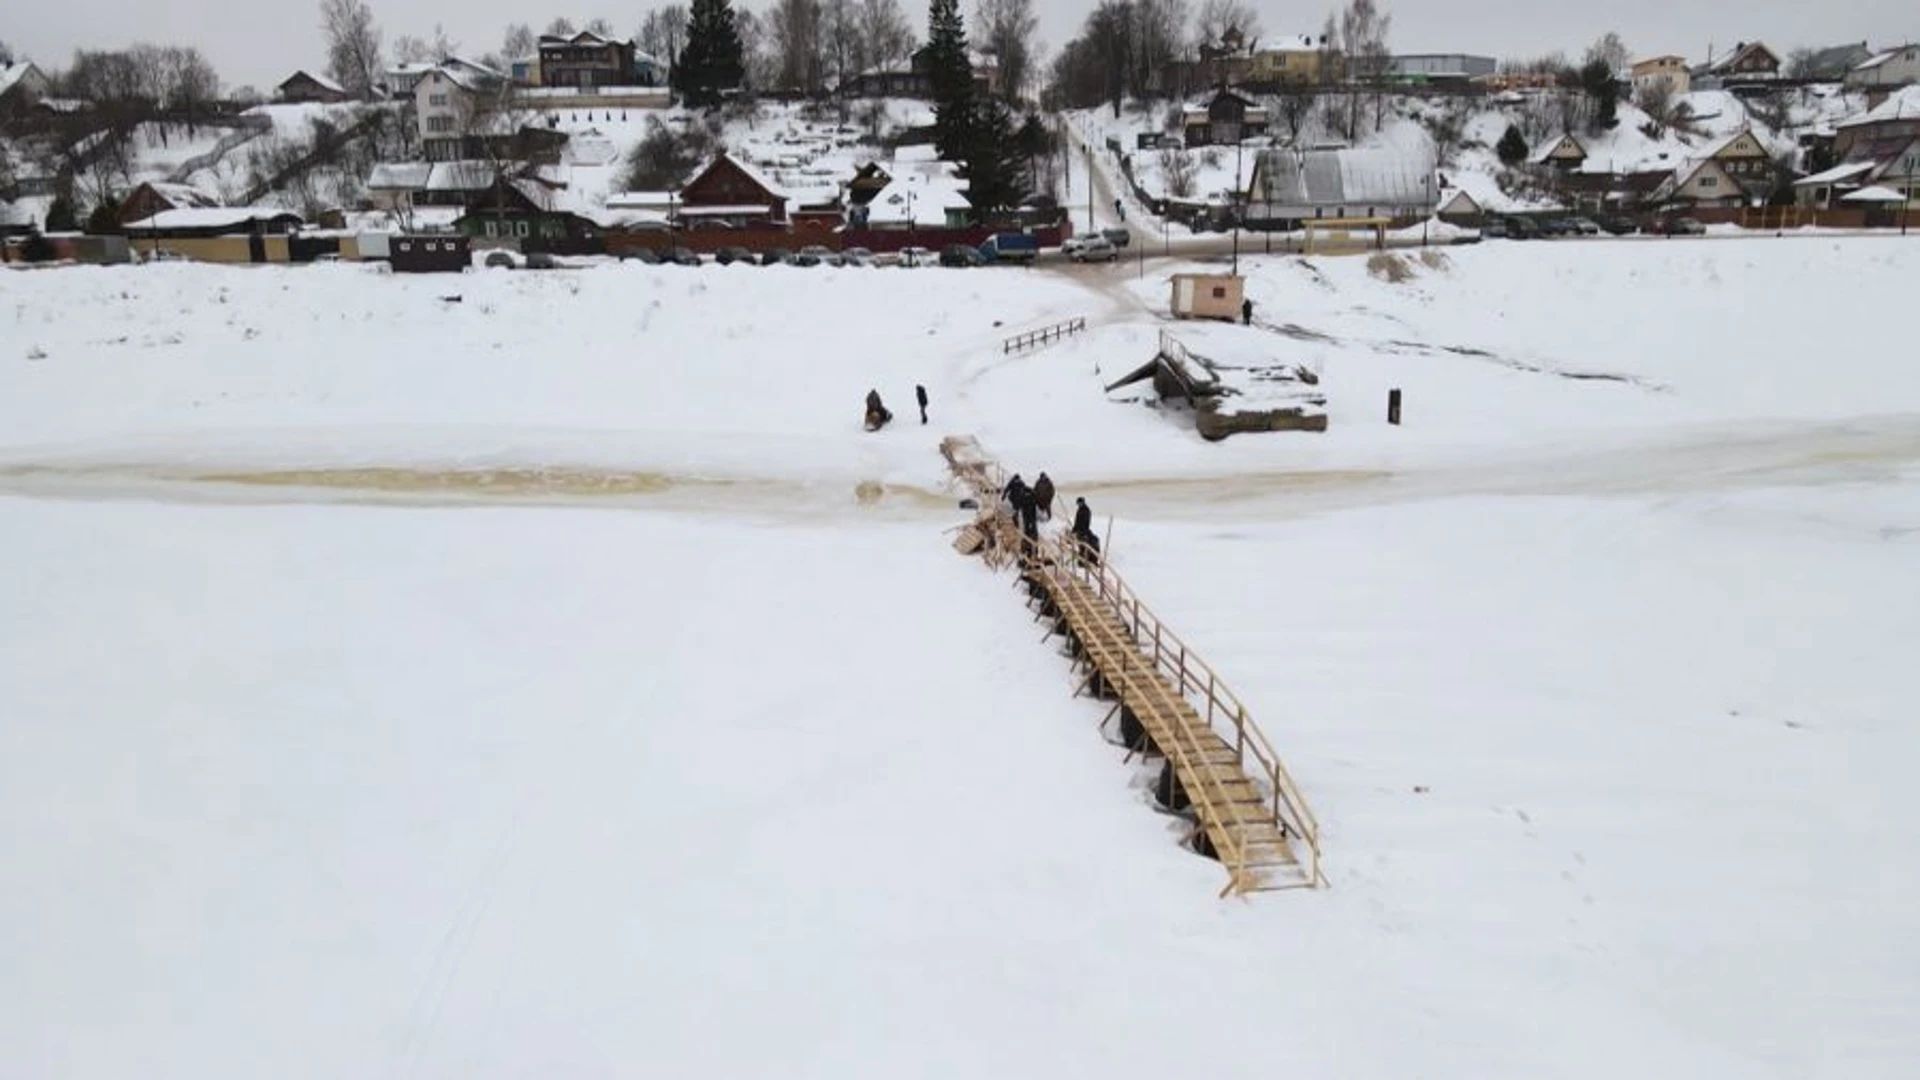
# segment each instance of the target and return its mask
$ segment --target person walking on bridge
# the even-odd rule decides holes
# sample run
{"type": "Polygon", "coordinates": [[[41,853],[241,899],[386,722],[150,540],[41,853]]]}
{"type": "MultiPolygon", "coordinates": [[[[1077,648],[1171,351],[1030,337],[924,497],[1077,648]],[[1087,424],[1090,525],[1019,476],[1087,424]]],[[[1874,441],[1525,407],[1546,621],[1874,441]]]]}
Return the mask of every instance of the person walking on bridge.
{"type": "Polygon", "coordinates": [[[1034,484],[1032,490],[1038,513],[1042,520],[1051,521],[1051,513],[1055,495],[1055,485],[1046,472],[1041,471],[1034,484]]]}

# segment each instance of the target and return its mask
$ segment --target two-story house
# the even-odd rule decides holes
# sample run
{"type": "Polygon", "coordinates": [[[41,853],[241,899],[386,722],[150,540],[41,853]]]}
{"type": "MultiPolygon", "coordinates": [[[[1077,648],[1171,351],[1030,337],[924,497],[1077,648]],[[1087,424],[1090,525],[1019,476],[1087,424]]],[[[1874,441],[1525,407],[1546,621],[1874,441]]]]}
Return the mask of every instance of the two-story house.
{"type": "Polygon", "coordinates": [[[1336,54],[1327,45],[1324,38],[1308,35],[1287,35],[1256,48],[1248,61],[1244,81],[1256,85],[1315,85],[1332,79],[1334,73],[1327,69],[1336,54]]]}
{"type": "Polygon", "coordinates": [[[1685,57],[1670,54],[1645,59],[1634,63],[1631,69],[1631,80],[1636,95],[1660,91],[1675,97],[1688,93],[1691,87],[1691,75],[1685,57]]]}
{"type": "Polygon", "coordinates": [[[1710,56],[1708,62],[1693,72],[1693,81],[1696,88],[1705,89],[1728,87],[1744,83],[1764,82],[1778,78],[1781,66],[1780,57],[1761,42],[1739,42],[1731,52],[1716,59],[1710,56]]]}
{"type": "Polygon", "coordinates": [[[439,65],[423,74],[415,83],[413,94],[414,113],[420,142],[428,161],[451,161],[463,156],[462,146],[467,136],[479,133],[495,104],[494,97],[501,89],[504,78],[497,73],[476,70],[477,65],[439,65]]]}
{"type": "Polygon", "coordinates": [[[538,42],[538,66],[541,85],[549,87],[586,88],[630,86],[635,84],[635,47],[631,41],[607,38],[591,32],[584,31],[570,36],[543,35],[538,42]]]}
{"type": "Polygon", "coordinates": [[[1773,157],[1749,128],[1723,140],[1704,157],[1716,163],[1750,201],[1763,203],[1773,192],[1779,180],[1779,169],[1773,157]]]}
{"type": "Polygon", "coordinates": [[[1266,108],[1247,96],[1230,89],[1221,88],[1205,105],[1188,106],[1182,109],[1181,118],[1183,143],[1188,147],[1215,145],[1234,145],[1247,138],[1264,135],[1267,131],[1268,117],[1266,108]]]}

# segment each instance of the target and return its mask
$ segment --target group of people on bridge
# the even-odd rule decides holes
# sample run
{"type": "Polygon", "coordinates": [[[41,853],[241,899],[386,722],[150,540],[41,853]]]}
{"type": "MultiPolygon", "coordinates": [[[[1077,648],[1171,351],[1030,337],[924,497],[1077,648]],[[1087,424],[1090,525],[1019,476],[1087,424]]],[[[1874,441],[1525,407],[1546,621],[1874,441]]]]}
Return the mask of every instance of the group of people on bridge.
{"type": "MultiPolygon", "coordinates": [[[[1027,549],[1030,553],[1038,537],[1038,524],[1041,519],[1051,521],[1056,492],[1052,479],[1043,470],[1030,486],[1017,472],[1002,490],[1002,498],[1017,520],[1027,549]]],[[[1092,528],[1092,514],[1084,498],[1077,498],[1070,535],[1081,557],[1098,564],[1100,543],[1092,528]]]]}

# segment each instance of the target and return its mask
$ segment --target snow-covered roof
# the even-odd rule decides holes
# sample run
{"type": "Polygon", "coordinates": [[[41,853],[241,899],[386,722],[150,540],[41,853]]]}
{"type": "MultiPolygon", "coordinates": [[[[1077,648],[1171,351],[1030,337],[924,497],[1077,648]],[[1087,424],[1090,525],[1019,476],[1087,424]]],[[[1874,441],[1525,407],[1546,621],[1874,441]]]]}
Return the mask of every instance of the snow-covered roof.
{"type": "Polygon", "coordinates": [[[1876,54],[1856,65],[1852,70],[1857,71],[1873,70],[1884,65],[1902,52],[1904,49],[1889,49],[1876,54]]]}
{"type": "Polygon", "coordinates": [[[1316,52],[1320,47],[1313,35],[1286,34],[1260,41],[1256,52],[1316,52]]]}
{"type": "Polygon", "coordinates": [[[945,226],[949,211],[970,211],[972,206],[965,194],[955,183],[921,173],[908,173],[889,182],[867,204],[868,224],[876,226],[890,225],[945,226]]]}
{"type": "Polygon", "coordinates": [[[1544,164],[1552,160],[1553,154],[1565,143],[1570,141],[1585,155],[1586,149],[1578,138],[1569,134],[1563,134],[1548,140],[1543,140],[1528,159],[1530,164],[1544,164]]]}
{"type": "Polygon", "coordinates": [[[1834,126],[1841,129],[1893,121],[1920,120],[1920,86],[1909,86],[1897,90],[1878,106],[1859,116],[1842,122],[1834,126]]]}
{"type": "Polygon", "coordinates": [[[324,75],[316,74],[303,69],[298,70],[279,85],[283,88],[289,84],[303,77],[313,82],[324,89],[335,93],[346,94],[345,89],[336,82],[324,75]]]}
{"type": "Polygon", "coordinates": [[[1876,165],[1870,161],[1839,165],[1796,181],[1793,186],[1806,186],[1837,183],[1847,181],[1871,171],[1876,165]]]}
{"type": "Polygon", "coordinates": [[[438,64],[428,61],[414,61],[395,64],[386,69],[385,75],[412,75],[423,74],[434,69],[438,64]]]}
{"type": "Polygon", "coordinates": [[[672,206],[676,200],[673,193],[665,191],[627,191],[609,194],[605,200],[605,206],[611,210],[643,210],[672,206]]]}
{"type": "Polygon", "coordinates": [[[131,223],[126,227],[137,230],[180,229],[201,229],[245,226],[256,221],[267,221],[285,218],[301,219],[288,210],[270,207],[248,207],[224,208],[185,208],[162,211],[148,218],[131,223]]]}
{"type": "Polygon", "coordinates": [[[1842,197],[1842,201],[1859,202],[1875,202],[1894,203],[1906,201],[1906,196],[1900,192],[1883,186],[1874,185],[1861,188],[1842,197]]]}
{"type": "Polygon", "coordinates": [[[427,162],[377,163],[371,171],[367,183],[369,189],[392,190],[420,190],[425,188],[433,168],[433,163],[427,162]]]}
{"type": "Polygon", "coordinates": [[[1252,201],[1283,207],[1316,206],[1424,206],[1435,197],[1425,158],[1390,149],[1369,148],[1312,150],[1274,149],[1259,153],[1258,183],[1250,193],[1252,201]]]}
{"type": "Polygon", "coordinates": [[[542,47],[568,45],[625,45],[630,44],[624,39],[615,39],[606,37],[591,31],[581,31],[571,35],[541,35],[538,42],[542,47]]]}
{"type": "Polygon", "coordinates": [[[679,206],[675,212],[680,216],[739,216],[771,213],[774,208],[767,204],[741,204],[679,206]]]}
{"type": "Polygon", "coordinates": [[[18,227],[34,225],[36,220],[30,209],[25,204],[0,200],[0,226],[18,227]]]}
{"type": "MultiPolygon", "coordinates": [[[[40,90],[45,90],[45,79],[30,61],[18,61],[11,64],[0,66],[0,94],[4,94],[20,84],[25,83],[29,74],[33,74],[40,90]]],[[[32,83],[27,83],[30,89],[34,88],[32,83]]]]}
{"type": "Polygon", "coordinates": [[[178,208],[201,208],[220,207],[222,203],[219,197],[202,189],[189,184],[160,181],[148,181],[147,186],[178,208]]]}
{"type": "Polygon", "coordinates": [[[467,191],[482,190],[491,186],[497,173],[492,163],[476,161],[447,161],[433,164],[423,190],[432,191],[467,191]]]}

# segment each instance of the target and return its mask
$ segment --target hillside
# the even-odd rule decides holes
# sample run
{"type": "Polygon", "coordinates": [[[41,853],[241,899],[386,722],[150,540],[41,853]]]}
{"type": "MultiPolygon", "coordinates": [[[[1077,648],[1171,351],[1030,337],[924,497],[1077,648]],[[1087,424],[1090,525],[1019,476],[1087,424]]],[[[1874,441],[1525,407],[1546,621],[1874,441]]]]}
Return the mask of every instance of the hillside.
{"type": "MultiPolygon", "coordinates": [[[[1359,145],[1393,147],[1410,157],[1431,160],[1450,187],[1465,190],[1489,211],[1510,211],[1553,207],[1552,197],[1500,163],[1494,148],[1510,125],[1520,131],[1531,152],[1572,127],[1588,151],[1586,171],[1627,173],[1680,169],[1738,131],[1750,129],[1779,160],[1797,168],[1804,134],[1830,133],[1835,122],[1867,110],[1865,97],[1831,85],[1788,89],[1752,102],[1723,91],[1699,91],[1675,98],[1666,122],[1656,122],[1636,105],[1621,103],[1615,128],[1593,135],[1557,94],[1513,93],[1484,97],[1386,96],[1381,125],[1373,127],[1371,103],[1364,107],[1359,145]]],[[[1304,110],[1289,110],[1279,99],[1265,98],[1276,134],[1266,140],[1248,140],[1248,152],[1237,155],[1230,145],[1190,149],[1135,149],[1138,134],[1170,131],[1177,111],[1164,103],[1128,106],[1117,118],[1109,108],[1070,112],[1069,121],[1093,147],[1118,141],[1142,190],[1153,198],[1179,198],[1222,204],[1235,185],[1236,155],[1242,187],[1252,173],[1256,146],[1340,143],[1339,98],[1320,99],[1304,110]],[[1297,131],[1288,126],[1289,112],[1299,112],[1297,131]]]]}

